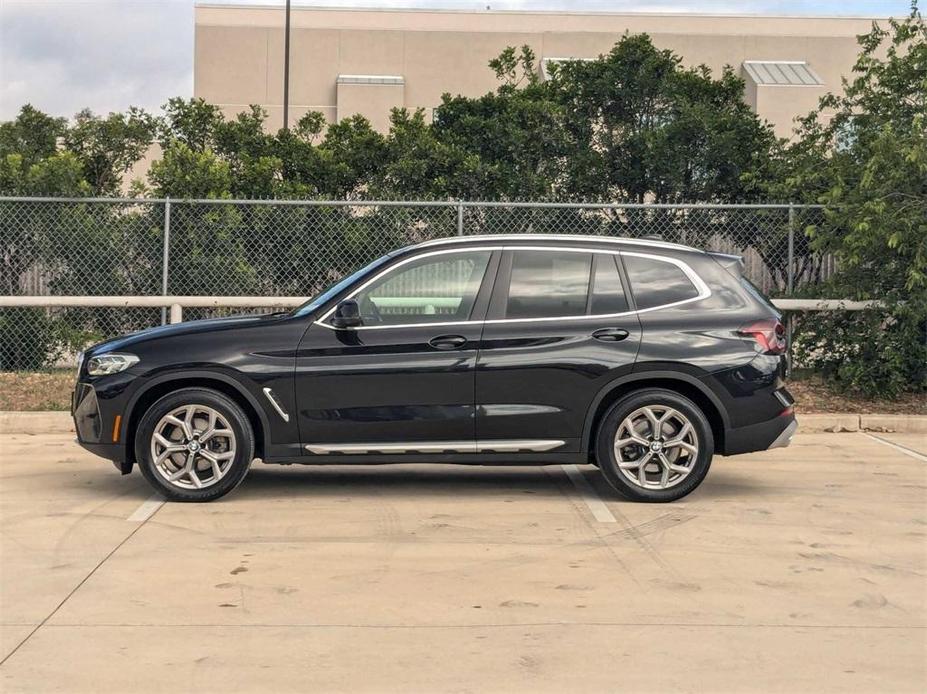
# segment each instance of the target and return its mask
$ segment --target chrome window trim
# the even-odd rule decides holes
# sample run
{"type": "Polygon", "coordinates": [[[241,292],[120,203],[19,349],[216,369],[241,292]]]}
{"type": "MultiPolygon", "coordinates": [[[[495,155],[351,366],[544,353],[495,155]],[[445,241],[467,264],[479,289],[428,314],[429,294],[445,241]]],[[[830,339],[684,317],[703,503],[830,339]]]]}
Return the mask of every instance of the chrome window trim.
{"type": "MultiPolygon", "coordinates": [[[[381,277],[409,262],[430,256],[458,252],[529,250],[556,252],[598,253],[603,254],[635,256],[672,264],[680,268],[697,290],[697,296],[687,299],[644,309],[607,314],[559,316],[539,318],[522,318],[434,322],[352,327],[340,330],[377,330],[423,327],[442,327],[477,324],[525,323],[530,322],[595,320],[617,318],[680,306],[689,303],[703,300],[711,296],[711,290],[701,277],[684,261],[666,256],[633,251],[559,246],[513,246],[503,245],[489,247],[483,246],[463,249],[457,248],[437,250],[415,255],[383,270],[351,293],[346,298],[351,299],[381,277]]],[[[325,322],[335,310],[336,304],[315,323],[331,330],[339,329],[325,322]]]]}

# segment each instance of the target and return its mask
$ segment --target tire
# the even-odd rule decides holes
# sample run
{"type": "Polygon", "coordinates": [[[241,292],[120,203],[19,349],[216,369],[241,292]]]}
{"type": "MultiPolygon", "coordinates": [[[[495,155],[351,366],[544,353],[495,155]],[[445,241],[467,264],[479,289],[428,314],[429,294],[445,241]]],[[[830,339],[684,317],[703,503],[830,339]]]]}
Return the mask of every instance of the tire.
{"type": "Polygon", "coordinates": [[[597,432],[596,455],[599,467],[609,484],[624,497],[639,502],[669,502],[682,498],[696,489],[708,473],[714,451],[714,443],[711,427],[703,411],[689,399],[673,391],[653,388],[633,392],[612,405],[603,418],[597,432]],[[653,437],[658,421],[661,435],[653,437]],[[641,471],[641,460],[646,461],[641,471]]]}
{"type": "Polygon", "coordinates": [[[136,459],[145,478],[157,491],[171,501],[202,502],[215,500],[234,490],[245,478],[254,456],[255,440],[251,424],[240,406],[224,394],[207,388],[184,388],[160,398],[145,412],[138,426],[135,441],[136,459]]]}

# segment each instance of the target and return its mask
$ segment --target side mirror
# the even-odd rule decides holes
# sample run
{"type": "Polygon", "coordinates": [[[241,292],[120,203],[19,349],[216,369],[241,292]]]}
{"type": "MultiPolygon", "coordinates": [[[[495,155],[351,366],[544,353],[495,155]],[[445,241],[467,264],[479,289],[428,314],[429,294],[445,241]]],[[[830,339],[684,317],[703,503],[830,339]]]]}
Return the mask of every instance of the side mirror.
{"type": "Polygon", "coordinates": [[[331,323],[334,327],[339,329],[355,327],[362,325],[362,321],[357,302],[352,299],[347,299],[338,304],[333,314],[331,323]]]}

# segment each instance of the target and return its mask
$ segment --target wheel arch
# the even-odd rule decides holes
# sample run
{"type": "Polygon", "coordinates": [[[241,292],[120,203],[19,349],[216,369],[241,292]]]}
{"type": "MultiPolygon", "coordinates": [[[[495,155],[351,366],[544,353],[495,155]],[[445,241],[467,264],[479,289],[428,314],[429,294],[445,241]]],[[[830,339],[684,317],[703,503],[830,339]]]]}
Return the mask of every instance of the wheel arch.
{"type": "Polygon", "coordinates": [[[170,373],[155,378],[132,397],[127,408],[128,416],[124,437],[127,456],[134,461],[134,441],[138,425],[148,408],[163,396],[183,388],[200,387],[214,390],[227,396],[242,408],[252,427],[255,439],[255,457],[263,458],[268,443],[267,434],[269,427],[265,414],[256,400],[238,381],[228,375],[205,371],[170,373]]]}
{"type": "Polygon", "coordinates": [[[719,398],[702,382],[697,378],[685,373],[673,371],[646,371],[625,376],[611,382],[601,389],[591,403],[585,419],[582,442],[582,453],[592,456],[594,449],[594,438],[601,420],[610,407],[621,398],[633,392],[647,388],[661,388],[676,392],[690,399],[702,409],[711,426],[715,444],[715,451],[725,451],[725,437],[729,422],[724,408],[719,398]]]}

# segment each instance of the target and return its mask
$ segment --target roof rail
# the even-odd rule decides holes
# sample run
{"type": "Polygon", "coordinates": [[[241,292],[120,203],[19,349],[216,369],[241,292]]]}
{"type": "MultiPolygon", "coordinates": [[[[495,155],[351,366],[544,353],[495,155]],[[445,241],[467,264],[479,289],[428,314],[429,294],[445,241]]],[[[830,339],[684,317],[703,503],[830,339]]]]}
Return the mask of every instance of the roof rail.
{"type": "Polygon", "coordinates": [[[480,235],[458,236],[430,240],[416,244],[411,247],[416,248],[475,241],[479,242],[494,241],[532,240],[577,241],[634,245],[681,250],[685,250],[704,253],[705,251],[690,246],[659,240],[647,238],[608,237],[592,235],[570,234],[484,234],[480,235]]]}

